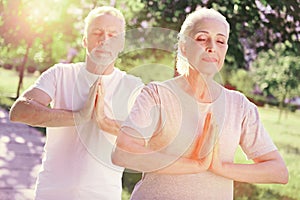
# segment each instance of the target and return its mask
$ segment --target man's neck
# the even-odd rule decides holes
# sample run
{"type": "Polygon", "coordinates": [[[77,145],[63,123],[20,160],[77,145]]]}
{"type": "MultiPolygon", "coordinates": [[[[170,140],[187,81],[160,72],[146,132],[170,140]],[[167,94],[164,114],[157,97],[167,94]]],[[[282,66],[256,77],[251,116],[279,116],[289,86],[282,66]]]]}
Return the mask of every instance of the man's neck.
{"type": "Polygon", "coordinates": [[[86,68],[88,72],[99,75],[108,75],[112,73],[114,69],[114,62],[113,62],[110,64],[106,66],[102,66],[98,65],[98,66],[93,62],[88,59],[86,59],[86,68]]]}

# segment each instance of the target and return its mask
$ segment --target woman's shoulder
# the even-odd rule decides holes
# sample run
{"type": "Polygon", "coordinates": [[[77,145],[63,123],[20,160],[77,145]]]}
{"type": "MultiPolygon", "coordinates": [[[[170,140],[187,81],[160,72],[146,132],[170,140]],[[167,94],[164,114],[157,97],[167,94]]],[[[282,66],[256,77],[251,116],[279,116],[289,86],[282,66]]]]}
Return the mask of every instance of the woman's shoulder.
{"type": "Polygon", "coordinates": [[[226,96],[234,99],[238,99],[242,98],[242,99],[246,98],[245,94],[244,94],[241,92],[236,90],[232,90],[230,89],[224,88],[224,91],[226,96]]]}
{"type": "Polygon", "coordinates": [[[236,90],[232,90],[225,88],[224,89],[225,96],[229,103],[230,102],[234,104],[245,106],[247,106],[247,107],[251,105],[252,105],[252,104],[246,96],[246,95],[241,92],[236,90]]]}
{"type": "Polygon", "coordinates": [[[167,96],[174,95],[174,86],[175,84],[174,79],[169,79],[165,81],[152,81],[145,85],[143,88],[142,92],[147,93],[152,95],[150,96],[155,96],[158,98],[162,98],[167,96]]]}

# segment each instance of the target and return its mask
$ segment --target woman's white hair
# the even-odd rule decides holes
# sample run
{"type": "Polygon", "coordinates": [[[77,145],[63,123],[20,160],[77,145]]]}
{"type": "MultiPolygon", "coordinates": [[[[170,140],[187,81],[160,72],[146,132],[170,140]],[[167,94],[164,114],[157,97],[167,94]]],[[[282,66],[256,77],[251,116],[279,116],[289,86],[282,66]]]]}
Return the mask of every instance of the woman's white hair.
{"type": "Polygon", "coordinates": [[[125,19],[121,11],[113,7],[109,6],[100,6],[102,7],[93,8],[95,9],[91,10],[87,16],[84,21],[85,23],[84,32],[84,36],[87,36],[88,29],[92,21],[97,17],[104,14],[109,14],[118,18],[123,21],[124,30],[125,30],[125,26],[126,24],[125,19]]]}
{"type": "Polygon", "coordinates": [[[227,31],[227,35],[229,35],[230,27],[230,26],[226,19],[222,14],[217,11],[213,9],[204,8],[200,8],[193,12],[188,15],[182,25],[180,31],[178,35],[178,48],[176,66],[178,73],[182,75],[187,74],[188,74],[189,68],[189,64],[187,60],[182,54],[180,50],[180,45],[184,43],[186,38],[192,36],[189,34],[191,34],[198,22],[205,18],[205,19],[209,18],[210,19],[216,19],[222,22],[226,25],[227,31]]]}

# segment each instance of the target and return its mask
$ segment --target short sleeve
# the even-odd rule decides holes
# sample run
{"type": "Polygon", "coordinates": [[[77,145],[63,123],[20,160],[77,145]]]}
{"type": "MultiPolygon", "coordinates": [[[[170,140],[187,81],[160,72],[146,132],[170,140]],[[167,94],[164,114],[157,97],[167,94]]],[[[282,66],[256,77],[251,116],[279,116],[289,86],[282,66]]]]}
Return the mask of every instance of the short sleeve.
{"type": "Polygon", "coordinates": [[[151,83],[143,88],[140,94],[138,95],[129,115],[123,124],[121,128],[125,133],[129,134],[136,135],[136,132],[147,141],[148,141],[159,128],[160,114],[160,99],[157,90],[156,85],[151,83]]]}
{"type": "Polygon", "coordinates": [[[140,93],[144,85],[141,80],[141,79],[134,77],[130,75],[125,75],[119,82],[114,91],[111,100],[112,98],[112,105],[113,117],[121,121],[125,121],[129,114],[139,93],[140,93]]]}
{"type": "Polygon", "coordinates": [[[56,88],[57,80],[56,76],[57,77],[58,68],[57,66],[53,66],[41,74],[41,75],[36,81],[32,87],[35,88],[37,88],[43,91],[48,94],[51,98],[52,99],[54,99],[56,88]]]}
{"type": "Polygon", "coordinates": [[[277,150],[277,149],[271,138],[263,126],[263,125],[260,120],[259,115],[257,108],[253,103],[247,102],[250,105],[247,105],[248,109],[245,116],[244,117],[242,125],[242,131],[240,144],[248,159],[252,159],[260,156],[275,150],[277,150]]]}

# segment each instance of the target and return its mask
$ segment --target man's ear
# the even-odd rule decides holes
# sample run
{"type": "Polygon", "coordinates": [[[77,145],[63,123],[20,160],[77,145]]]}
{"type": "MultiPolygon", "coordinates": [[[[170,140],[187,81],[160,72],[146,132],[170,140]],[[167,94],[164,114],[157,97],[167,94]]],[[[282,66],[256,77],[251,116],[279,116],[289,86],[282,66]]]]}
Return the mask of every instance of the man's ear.
{"type": "Polygon", "coordinates": [[[85,35],[82,39],[82,46],[85,48],[87,48],[87,39],[85,35]]]}

